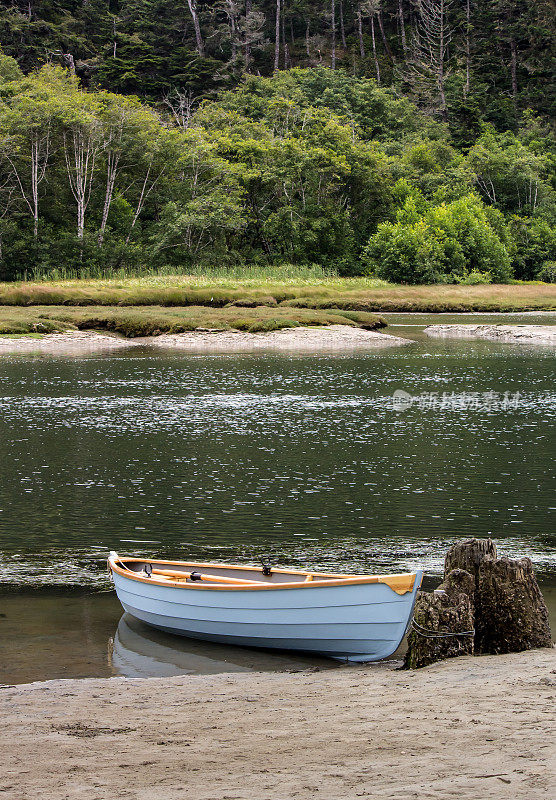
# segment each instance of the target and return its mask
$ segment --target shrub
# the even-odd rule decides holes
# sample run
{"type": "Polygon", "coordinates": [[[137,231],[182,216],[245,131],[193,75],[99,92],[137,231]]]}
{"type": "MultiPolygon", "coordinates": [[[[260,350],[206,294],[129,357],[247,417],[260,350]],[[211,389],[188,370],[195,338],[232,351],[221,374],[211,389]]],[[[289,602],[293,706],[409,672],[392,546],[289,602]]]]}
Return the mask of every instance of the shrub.
{"type": "Polygon", "coordinates": [[[487,282],[491,280],[498,282],[507,282],[512,276],[511,263],[507,248],[491,223],[483,205],[477,197],[471,195],[448,204],[428,207],[421,216],[416,214],[414,199],[410,197],[398,213],[396,223],[383,223],[370,239],[362,257],[368,273],[380,278],[400,283],[417,284],[440,282],[487,282]]]}
{"type": "Polygon", "coordinates": [[[486,272],[481,272],[477,270],[473,270],[470,272],[466,273],[462,276],[455,276],[455,282],[461,285],[479,285],[492,283],[492,277],[490,273],[486,272]]]}
{"type": "Polygon", "coordinates": [[[371,237],[368,245],[363,254],[363,260],[367,267],[369,273],[377,277],[397,283],[418,284],[437,282],[440,278],[443,252],[439,242],[427,224],[423,220],[409,225],[386,223],[379,225],[377,232],[371,237]]]}

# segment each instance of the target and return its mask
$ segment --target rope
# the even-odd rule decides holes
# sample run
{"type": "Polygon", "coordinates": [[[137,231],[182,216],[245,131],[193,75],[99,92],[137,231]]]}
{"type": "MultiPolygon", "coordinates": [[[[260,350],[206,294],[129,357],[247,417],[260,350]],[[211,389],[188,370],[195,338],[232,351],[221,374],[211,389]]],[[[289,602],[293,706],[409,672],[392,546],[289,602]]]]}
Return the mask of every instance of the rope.
{"type": "Polygon", "coordinates": [[[412,620],[411,625],[412,629],[419,635],[425,638],[441,638],[463,636],[475,636],[475,630],[473,629],[468,631],[454,632],[440,632],[430,631],[421,626],[414,620],[412,620]]]}

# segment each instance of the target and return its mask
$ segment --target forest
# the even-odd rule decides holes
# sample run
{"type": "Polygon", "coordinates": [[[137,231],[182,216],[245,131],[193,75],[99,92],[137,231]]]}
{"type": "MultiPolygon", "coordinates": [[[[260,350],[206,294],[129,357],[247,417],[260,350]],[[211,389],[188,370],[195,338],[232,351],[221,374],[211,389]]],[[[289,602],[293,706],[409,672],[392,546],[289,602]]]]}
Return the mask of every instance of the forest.
{"type": "Polygon", "coordinates": [[[367,275],[398,283],[500,283],[515,280],[556,281],[556,148],[554,136],[554,5],[548,0],[226,0],[211,3],[194,0],[9,0],[0,10],[0,279],[8,280],[51,275],[62,266],[72,274],[113,274],[119,271],[185,270],[205,265],[272,264],[318,265],[342,276],[367,275]]]}

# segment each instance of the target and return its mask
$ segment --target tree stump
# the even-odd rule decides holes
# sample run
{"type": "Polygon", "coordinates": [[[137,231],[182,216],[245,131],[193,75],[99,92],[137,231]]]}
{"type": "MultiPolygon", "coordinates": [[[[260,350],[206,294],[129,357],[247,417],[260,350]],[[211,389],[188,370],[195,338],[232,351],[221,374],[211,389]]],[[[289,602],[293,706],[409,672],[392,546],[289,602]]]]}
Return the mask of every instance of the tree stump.
{"type": "Polygon", "coordinates": [[[480,565],[478,576],[478,589],[476,595],[476,634],[475,645],[477,652],[494,654],[516,652],[534,648],[551,646],[551,633],[548,618],[548,610],[534,574],[531,560],[527,557],[517,560],[504,557],[496,560],[485,559],[480,565]]]}
{"type": "Polygon", "coordinates": [[[408,648],[404,663],[405,668],[419,668],[443,659],[474,653],[474,638],[472,633],[474,626],[474,605],[475,583],[474,576],[462,569],[454,569],[447,576],[439,588],[433,592],[421,592],[418,596],[415,607],[414,622],[408,637],[408,648]]]}
{"type": "Polygon", "coordinates": [[[492,654],[517,652],[538,647],[551,647],[551,637],[547,608],[535,577],[530,559],[497,558],[496,546],[492,540],[469,539],[455,543],[446,554],[444,581],[435,593],[420,592],[416,601],[413,626],[408,638],[408,649],[404,664],[405,668],[418,668],[439,660],[475,652],[492,654]],[[442,635],[474,630],[475,636],[442,635]]]}
{"type": "Polygon", "coordinates": [[[446,577],[452,569],[462,569],[473,575],[475,582],[475,587],[478,588],[479,574],[479,568],[485,559],[494,560],[498,557],[495,543],[490,539],[482,539],[472,538],[457,542],[449,549],[446,555],[445,560],[444,576],[446,577]]]}

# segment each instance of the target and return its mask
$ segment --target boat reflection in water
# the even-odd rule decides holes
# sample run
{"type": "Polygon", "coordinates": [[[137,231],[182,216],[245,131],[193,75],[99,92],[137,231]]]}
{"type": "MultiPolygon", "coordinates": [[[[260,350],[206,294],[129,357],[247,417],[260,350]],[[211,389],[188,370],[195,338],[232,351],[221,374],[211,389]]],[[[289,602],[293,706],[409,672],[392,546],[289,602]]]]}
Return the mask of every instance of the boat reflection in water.
{"type": "Polygon", "coordinates": [[[229,646],[172,635],[156,630],[124,612],[119,622],[111,650],[111,665],[115,675],[132,678],[166,677],[237,672],[302,670],[317,667],[324,669],[337,668],[339,663],[325,658],[295,653],[257,650],[235,646],[229,646]]]}

